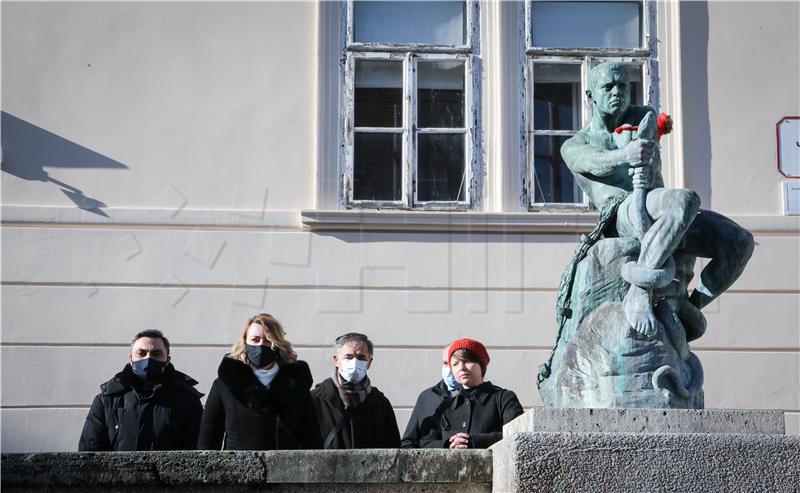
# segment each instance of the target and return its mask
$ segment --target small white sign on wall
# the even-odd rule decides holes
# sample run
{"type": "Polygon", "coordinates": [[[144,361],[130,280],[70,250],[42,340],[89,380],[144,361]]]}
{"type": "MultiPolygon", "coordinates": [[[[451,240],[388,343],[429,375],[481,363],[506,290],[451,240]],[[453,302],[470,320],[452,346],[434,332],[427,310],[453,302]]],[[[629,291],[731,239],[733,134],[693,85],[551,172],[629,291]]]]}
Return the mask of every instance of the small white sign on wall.
{"type": "Polygon", "coordinates": [[[800,181],[783,181],[784,203],[784,213],[788,215],[800,215],[800,181]]]}
{"type": "Polygon", "coordinates": [[[796,116],[787,116],[780,120],[776,125],[778,152],[778,169],[786,178],[800,178],[800,117],[796,116]]]}

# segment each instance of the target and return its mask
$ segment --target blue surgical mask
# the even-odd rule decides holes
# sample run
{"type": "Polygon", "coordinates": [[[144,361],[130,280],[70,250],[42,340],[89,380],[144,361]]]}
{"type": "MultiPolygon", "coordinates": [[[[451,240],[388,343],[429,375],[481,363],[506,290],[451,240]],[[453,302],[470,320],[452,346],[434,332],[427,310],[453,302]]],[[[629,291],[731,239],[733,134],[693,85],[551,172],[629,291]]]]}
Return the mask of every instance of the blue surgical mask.
{"type": "Polygon", "coordinates": [[[339,375],[348,382],[359,382],[366,377],[367,371],[367,361],[353,358],[354,359],[346,359],[340,360],[339,375]]]}
{"type": "Polygon", "coordinates": [[[136,361],[131,361],[131,367],[134,374],[142,380],[151,380],[158,377],[164,373],[166,367],[166,363],[152,358],[146,358],[136,361]]]}
{"type": "Polygon", "coordinates": [[[454,390],[461,387],[461,385],[455,378],[450,368],[448,367],[443,367],[441,372],[442,378],[449,390],[454,390]]]}

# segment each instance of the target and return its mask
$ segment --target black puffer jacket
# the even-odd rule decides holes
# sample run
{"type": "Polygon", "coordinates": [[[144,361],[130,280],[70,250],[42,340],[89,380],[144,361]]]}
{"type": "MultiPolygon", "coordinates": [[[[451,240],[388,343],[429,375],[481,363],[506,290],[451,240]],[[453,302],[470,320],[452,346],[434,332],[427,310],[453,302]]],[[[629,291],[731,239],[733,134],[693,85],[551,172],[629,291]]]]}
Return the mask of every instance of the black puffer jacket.
{"type": "Polygon", "coordinates": [[[96,396],[86,419],[79,443],[79,451],[117,451],[194,449],[197,442],[197,435],[203,409],[199,399],[204,395],[193,388],[198,382],[177,370],[169,363],[164,373],[150,388],[132,372],[130,365],[126,365],[123,370],[101,386],[101,393],[96,396]]]}
{"type": "MultiPolygon", "coordinates": [[[[393,448],[400,447],[400,437],[395,415],[391,403],[377,388],[373,387],[371,391],[359,405],[355,407],[349,422],[342,430],[337,433],[329,448],[334,449],[393,448]]],[[[330,377],[314,388],[312,396],[319,423],[321,433],[323,441],[345,415],[345,409],[337,388],[330,377]]]]}
{"type": "Polygon", "coordinates": [[[321,448],[320,435],[309,391],[313,381],[308,365],[303,361],[280,365],[279,371],[268,389],[261,384],[248,364],[226,357],[219,366],[218,377],[213,383],[207,399],[198,441],[198,449],[219,450],[251,450],[306,449],[321,448]]]}
{"type": "Polygon", "coordinates": [[[401,442],[402,448],[418,448],[420,445],[420,439],[430,433],[438,424],[439,417],[451,396],[450,392],[443,380],[439,383],[421,392],[414,407],[401,442]]]}
{"type": "Polygon", "coordinates": [[[502,426],[523,413],[522,407],[514,392],[500,388],[487,381],[477,387],[467,390],[461,390],[448,404],[440,415],[437,426],[420,441],[422,447],[431,448],[449,448],[449,437],[461,432],[467,432],[470,436],[469,448],[487,448],[502,438],[502,426]]]}

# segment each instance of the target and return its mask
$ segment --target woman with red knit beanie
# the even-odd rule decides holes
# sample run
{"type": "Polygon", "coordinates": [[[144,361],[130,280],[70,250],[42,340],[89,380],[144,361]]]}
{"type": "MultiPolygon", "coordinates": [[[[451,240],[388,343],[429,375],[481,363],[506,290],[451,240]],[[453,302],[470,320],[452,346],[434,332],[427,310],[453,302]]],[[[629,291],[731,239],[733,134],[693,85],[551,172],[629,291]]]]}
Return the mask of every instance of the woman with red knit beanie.
{"type": "Polygon", "coordinates": [[[502,426],[523,413],[522,407],[514,392],[495,386],[484,378],[490,359],[488,352],[483,344],[473,339],[460,339],[453,342],[448,349],[448,356],[453,375],[463,388],[443,407],[436,418],[437,424],[430,433],[420,440],[420,446],[428,448],[449,448],[453,449],[476,448],[487,448],[502,438],[502,426]]]}

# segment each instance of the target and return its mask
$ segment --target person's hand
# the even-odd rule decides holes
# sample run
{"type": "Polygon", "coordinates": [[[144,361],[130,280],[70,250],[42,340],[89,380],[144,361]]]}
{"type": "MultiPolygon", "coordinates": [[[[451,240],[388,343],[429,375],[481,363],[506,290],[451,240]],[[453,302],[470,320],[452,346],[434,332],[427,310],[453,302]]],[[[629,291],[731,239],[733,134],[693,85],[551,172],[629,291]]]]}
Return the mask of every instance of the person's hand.
{"type": "Polygon", "coordinates": [[[652,186],[652,181],[653,175],[651,166],[647,165],[634,168],[629,168],[628,172],[632,177],[632,184],[634,189],[650,189],[652,186]]]}
{"type": "Polygon", "coordinates": [[[655,145],[653,141],[641,139],[637,139],[630,142],[625,148],[630,166],[635,168],[649,165],[651,162],[655,145]]]}
{"type": "Polygon", "coordinates": [[[454,449],[465,449],[469,448],[469,434],[461,432],[454,435],[449,438],[449,448],[454,449]]]}

